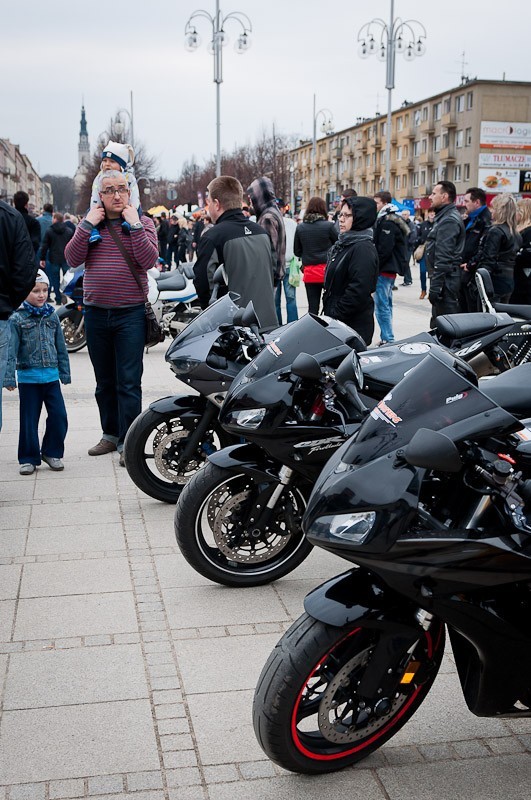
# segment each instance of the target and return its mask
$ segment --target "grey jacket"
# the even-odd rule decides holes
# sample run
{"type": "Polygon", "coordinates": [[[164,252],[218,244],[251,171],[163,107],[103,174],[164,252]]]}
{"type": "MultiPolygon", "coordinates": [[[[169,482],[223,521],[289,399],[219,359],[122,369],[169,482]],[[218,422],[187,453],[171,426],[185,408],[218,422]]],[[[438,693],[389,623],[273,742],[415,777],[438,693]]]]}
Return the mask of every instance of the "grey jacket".
{"type": "Polygon", "coordinates": [[[425,255],[427,268],[431,275],[431,284],[430,293],[439,293],[443,286],[447,275],[459,275],[465,241],[465,229],[463,221],[455,205],[451,203],[440,207],[436,213],[434,224],[427,237],[425,255]]]}

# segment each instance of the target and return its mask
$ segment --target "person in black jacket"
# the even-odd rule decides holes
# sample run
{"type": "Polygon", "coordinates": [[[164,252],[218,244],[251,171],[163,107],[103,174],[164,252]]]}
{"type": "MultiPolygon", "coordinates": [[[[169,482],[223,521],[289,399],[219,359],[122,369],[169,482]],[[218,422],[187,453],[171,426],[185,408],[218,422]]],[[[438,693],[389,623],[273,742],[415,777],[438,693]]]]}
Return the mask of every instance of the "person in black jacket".
{"type": "Polygon", "coordinates": [[[39,223],[36,218],[35,218],[28,213],[29,196],[26,192],[21,190],[16,192],[13,197],[14,206],[21,214],[28,230],[35,254],[40,247],[41,239],[41,228],[39,223]]]}
{"type": "Polygon", "coordinates": [[[61,305],[61,293],[60,289],[61,273],[67,272],[68,266],[65,257],[65,247],[73,235],[72,230],[64,224],[63,215],[58,212],[54,212],[52,219],[52,224],[48,229],[45,234],[41,248],[40,263],[41,268],[46,271],[50,282],[49,291],[49,298],[50,300],[52,288],[55,291],[56,305],[61,305]]]}
{"type": "Polygon", "coordinates": [[[303,281],[305,286],[308,302],[308,309],[310,313],[319,314],[328,250],[336,241],[338,237],[338,231],[333,222],[328,221],[325,202],[321,197],[315,196],[309,200],[302,222],[296,227],[293,246],[295,255],[302,259],[303,281]]]}
{"type": "Polygon", "coordinates": [[[434,225],[435,217],[435,210],[431,207],[427,213],[427,218],[420,224],[419,228],[418,247],[423,246],[422,257],[418,260],[420,276],[421,290],[419,297],[422,300],[426,298],[427,294],[427,271],[425,251],[426,243],[429,234],[434,225]]]}
{"type": "Polygon", "coordinates": [[[460,269],[465,238],[464,224],[455,204],[456,194],[455,185],[449,181],[441,181],[434,186],[430,197],[431,203],[436,212],[434,225],[428,236],[425,250],[427,267],[430,279],[429,299],[433,307],[430,326],[434,327],[437,316],[452,313],[458,313],[459,307],[460,269]]]}
{"type": "Polygon", "coordinates": [[[339,215],[340,231],[338,240],[329,251],[325,275],[324,314],[341,321],[355,329],[368,346],[371,342],[374,331],[374,304],[372,295],[375,290],[378,276],[378,256],[373,239],[373,228],[377,217],[376,203],[372,198],[360,197],[353,197],[345,199],[339,215]]]}
{"type": "Polygon", "coordinates": [[[167,254],[169,230],[169,226],[168,222],[166,218],[166,213],[162,212],[160,216],[160,222],[159,227],[157,232],[159,247],[159,253],[161,258],[166,262],[167,260],[167,254]]]}
{"type": "Polygon", "coordinates": [[[517,304],[531,305],[531,198],[527,197],[517,201],[517,228],[519,233],[522,238],[522,245],[516,257],[514,273],[514,288],[510,303],[517,304]]]}
{"type": "Polygon", "coordinates": [[[408,257],[408,237],[410,232],[409,227],[402,217],[397,214],[398,208],[391,203],[392,197],[388,191],[379,191],[374,196],[378,215],[374,231],[374,239],[379,261],[379,272],[375,297],[376,318],[380,327],[381,339],[379,345],[394,341],[392,322],[393,305],[392,294],[397,274],[401,272],[408,257]]]}
{"type": "Polygon", "coordinates": [[[511,194],[503,193],[495,197],[491,205],[492,220],[493,224],[482,237],[476,259],[476,268],[486,268],[491,274],[494,292],[493,302],[502,303],[509,303],[514,287],[514,271],[516,256],[522,244],[522,239],[516,228],[516,202],[511,194]]]}
{"type": "Polygon", "coordinates": [[[16,210],[4,202],[0,200],[0,430],[2,425],[2,404],[1,389],[3,385],[6,371],[11,333],[9,318],[13,312],[28,295],[35,284],[37,269],[34,251],[30,237],[22,215],[16,210]]]}
{"type": "Polygon", "coordinates": [[[464,201],[467,214],[464,219],[465,229],[465,242],[461,267],[460,310],[464,312],[478,310],[478,297],[474,279],[476,268],[476,259],[482,238],[492,223],[491,214],[487,206],[487,200],[485,191],[478,187],[472,187],[466,190],[464,201]]]}

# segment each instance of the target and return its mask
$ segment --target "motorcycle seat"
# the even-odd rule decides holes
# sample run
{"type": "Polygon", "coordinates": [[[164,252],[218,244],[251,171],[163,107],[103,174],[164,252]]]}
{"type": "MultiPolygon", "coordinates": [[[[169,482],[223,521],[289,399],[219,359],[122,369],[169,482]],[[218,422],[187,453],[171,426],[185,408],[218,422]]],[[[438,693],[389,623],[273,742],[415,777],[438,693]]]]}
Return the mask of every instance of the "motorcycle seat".
{"type": "Polygon", "coordinates": [[[481,334],[494,329],[499,326],[499,320],[495,315],[484,312],[478,312],[476,313],[463,313],[443,315],[437,317],[436,322],[436,331],[439,336],[454,339],[459,339],[481,334]]]}
{"type": "Polygon", "coordinates": [[[514,317],[519,317],[526,320],[531,320],[531,305],[523,305],[501,304],[496,303],[494,306],[495,310],[499,312],[504,312],[514,317]]]}
{"type": "Polygon", "coordinates": [[[157,285],[160,292],[173,291],[181,291],[186,287],[187,283],[186,278],[177,270],[168,274],[168,277],[164,278],[161,280],[157,281],[157,285]]]}
{"type": "Polygon", "coordinates": [[[520,418],[531,414],[531,364],[524,364],[492,378],[480,381],[479,385],[482,392],[505,410],[520,418]]]}
{"type": "Polygon", "coordinates": [[[191,263],[187,263],[183,265],[182,266],[182,271],[185,277],[192,280],[194,279],[194,265],[191,263]]]}

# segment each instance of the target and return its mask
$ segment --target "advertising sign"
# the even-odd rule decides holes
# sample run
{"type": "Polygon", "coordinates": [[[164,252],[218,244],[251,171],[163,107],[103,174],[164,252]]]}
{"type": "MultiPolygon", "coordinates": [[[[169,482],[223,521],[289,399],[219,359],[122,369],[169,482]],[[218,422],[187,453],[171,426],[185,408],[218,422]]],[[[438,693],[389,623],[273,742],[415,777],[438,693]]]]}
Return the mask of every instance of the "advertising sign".
{"type": "Polygon", "coordinates": [[[531,169],[531,154],[497,153],[489,152],[487,153],[480,153],[478,166],[481,167],[507,168],[520,169],[531,169]]]}
{"type": "Polygon", "coordinates": [[[531,170],[522,170],[520,173],[520,182],[519,191],[523,193],[531,193],[531,170]]]}
{"type": "Polygon", "coordinates": [[[498,121],[482,121],[480,131],[480,147],[485,148],[502,148],[531,149],[531,123],[506,122],[498,121]]]}
{"type": "Polygon", "coordinates": [[[520,170],[514,169],[478,169],[478,186],[490,193],[505,192],[518,192],[520,189],[520,170]]]}

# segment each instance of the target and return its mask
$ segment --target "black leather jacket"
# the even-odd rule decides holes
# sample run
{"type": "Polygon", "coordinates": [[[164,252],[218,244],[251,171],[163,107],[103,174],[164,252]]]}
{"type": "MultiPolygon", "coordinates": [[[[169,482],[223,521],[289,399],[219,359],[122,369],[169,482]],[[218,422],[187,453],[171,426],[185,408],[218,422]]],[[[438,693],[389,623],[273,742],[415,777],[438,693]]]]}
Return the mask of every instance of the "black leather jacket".
{"type": "Polygon", "coordinates": [[[435,223],[428,235],[426,243],[426,260],[427,268],[431,275],[430,294],[437,295],[442,293],[442,288],[446,281],[446,276],[453,275],[458,276],[465,242],[465,230],[462,218],[454,204],[450,203],[443,206],[436,211],[435,223]]]}
{"type": "Polygon", "coordinates": [[[34,251],[28,231],[20,213],[4,202],[0,200],[0,319],[7,319],[10,315],[28,295],[34,285],[37,270],[34,251]]]}
{"type": "Polygon", "coordinates": [[[491,225],[482,239],[476,261],[476,266],[486,268],[494,276],[506,275],[512,278],[517,253],[521,247],[522,241],[520,234],[513,234],[507,224],[491,225]]]}

